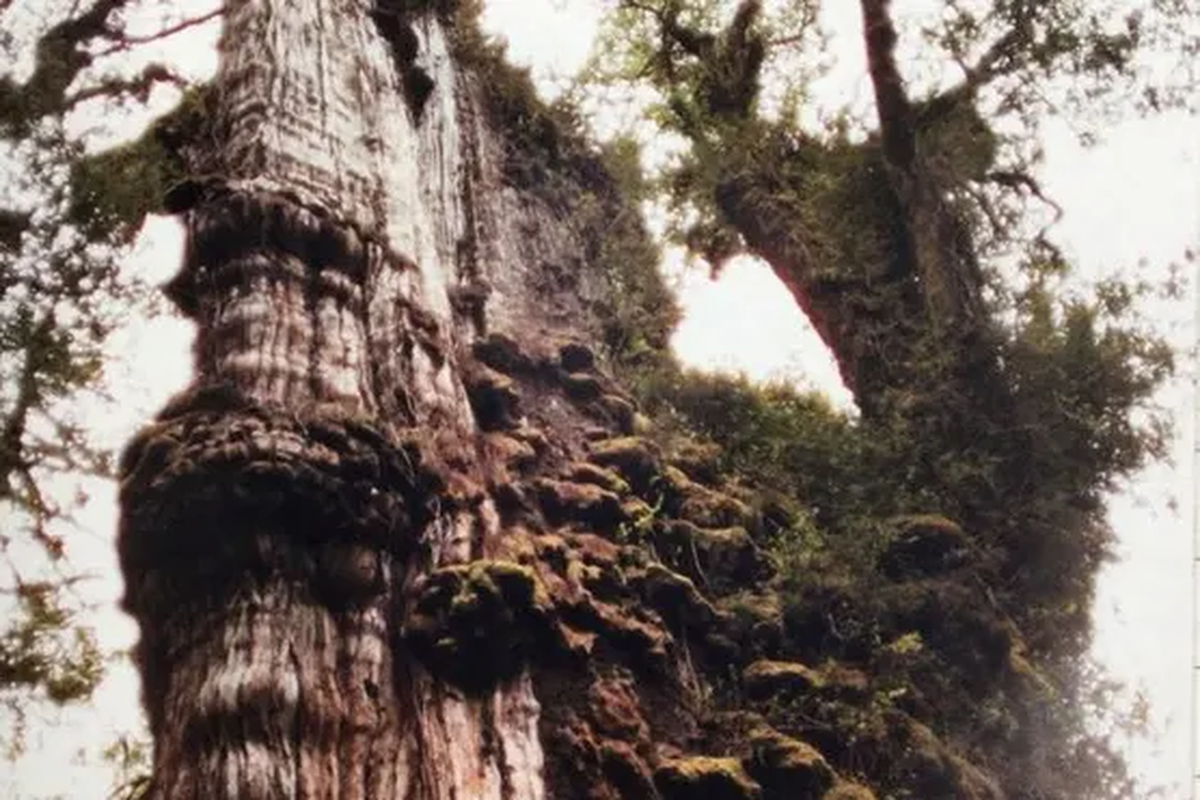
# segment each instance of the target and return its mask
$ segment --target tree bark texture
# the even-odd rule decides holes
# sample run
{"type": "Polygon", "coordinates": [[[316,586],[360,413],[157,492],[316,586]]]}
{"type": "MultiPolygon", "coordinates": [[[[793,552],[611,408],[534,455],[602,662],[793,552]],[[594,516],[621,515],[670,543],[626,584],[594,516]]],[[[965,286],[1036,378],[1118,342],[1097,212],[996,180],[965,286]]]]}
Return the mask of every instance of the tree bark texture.
{"type": "Polygon", "coordinates": [[[186,217],[189,240],[184,268],[170,291],[198,324],[195,383],[126,452],[120,544],[129,608],[143,628],[139,656],[155,750],[154,797],[543,798],[538,700],[524,671],[482,696],[468,697],[434,679],[398,643],[405,605],[432,571],[478,558],[500,529],[479,450],[480,432],[461,379],[462,353],[485,324],[479,314],[456,311],[455,295],[491,287],[487,324],[521,321],[525,332],[574,315],[570,297],[539,309],[520,271],[579,249],[562,231],[540,231],[537,214],[499,187],[481,208],[482,186],[496,171],[467,80],[452,62],[444,24],[430,11],[388,21],[406,40],[390,43],[368,0],[236,0],[227,7],[207,177],[186,217]],[[432,78],[432,91],[413,102],[404,69],[432,78]]]}

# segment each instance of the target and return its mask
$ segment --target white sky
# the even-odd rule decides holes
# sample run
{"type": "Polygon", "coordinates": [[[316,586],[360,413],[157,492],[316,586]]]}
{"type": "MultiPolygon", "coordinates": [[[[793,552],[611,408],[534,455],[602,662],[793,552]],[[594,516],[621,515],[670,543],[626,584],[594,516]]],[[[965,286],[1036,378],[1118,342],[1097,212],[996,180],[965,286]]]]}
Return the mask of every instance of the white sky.
{"type": "MultiPolygon", "coordinates": [[[[1112,517],[1120,538],[1121,561],[1103,573],[1097,612],[1097,653],[1121,678],[1144,689],[1151,702],[1156,741],[1132,746],[1136,766],[1155,783],[1176,785],[1165,797],[1183,797],[1189,771],[1188,718],[1191,647],[1192,392],[1178,386],[1163,401],[1177,411],[1180,433],[1175,466],[1151,469],[1112,504],[1112,517]],[[1172,494],[1180,503],[1177,512],[1167,508],[1172,494]]],[[[1196,179],[1200,147],[1194,123],[1176,117],[1147,122],[1130,122],[1106,131],[1106,144],[1084,152],[1064,129],[1049,132],[1044,186],[1068,212],[1057,231],[1087,278],[1147,259],[1155,276],[1166,277],[1165,266],[1200,241],[1200,191],[1196,179]]],[[[679,281],[686,316],[673,342],[684,362],[705,368],[741,369],[754,378],[788,377],[828,390],[837,402],[846,402],[828,353],[769,269],[747,258],[730,265],[716,284],[700,269],[686,272],[676,258],[667,267],[679,281]]],[[[139,729],[136,675],[127,664],[115,665],[90,709],[72,709],[57,716],[60,724],[31,727],[30,754],[12,766],[0,760],[0,797],[103,798],[108,790],[108,774],[97,766],[96,753],[118,733],[139,729]]],[[[126,356],[113,378],[121,393],[119,407],[94,413],[95,423],[114,444],[124,440],[190,378],[190,325],[167,318],[123,331],[113,350],[126,356]]],[[[572,73],[586,57],[599,13],[595,0],[490,0],[485,22],[508,39],[512,59],[559,75],[572,73]]],[[[115,529],[115,505],[110,487],[96,486],[80,533],[70,538],[74,560],[104,578],[89,584],[89,596],[97,605],[94,619],[106,647],[129,647],[137,635],[131,621],[114,608],[120,589],[111,536],[115,529]]],[[[169,278],[180,262],[179,238],[173,222],[153,221],[130,267],[158,280],[169,278]]],[[[863,76],[855,39],[828,85],[835,98],[861,97],[863,76]]],[[[1175,308],[1173,320],[1163,313],[1164,330],[1183,347],[1193,339],[1191,316],[1175,308]]],[[[201,73],[212,64],[204,34],[185,44],[175,40],[172,53],[187,53],[201,73]]],[[[837,4],[842,15],[857,4],[837,4]]],[[[847,14],[845,25],[856,24],[856,14],[847,14]]]]}

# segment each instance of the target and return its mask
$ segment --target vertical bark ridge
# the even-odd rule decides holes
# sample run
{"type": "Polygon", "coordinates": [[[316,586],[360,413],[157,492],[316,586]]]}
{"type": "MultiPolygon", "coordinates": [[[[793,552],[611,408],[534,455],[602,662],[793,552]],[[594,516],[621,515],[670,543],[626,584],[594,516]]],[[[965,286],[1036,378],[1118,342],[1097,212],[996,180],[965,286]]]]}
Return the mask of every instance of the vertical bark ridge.
{"type": "Polygon", "coordinates": [[[425,114],[416,115],[403,98],[404,84],[363,0],[240,0],[228,8],[217,84],[219,169],[187,216],[189,254],[171,292],[198,321],[196,383],[129,447],[124,464],[121,557],[128,584],[126,604],[143,627],[139,656],[155,744],[155,798],[483,798],[536,800],[544,795],[537,729],[539,706],[525,677],[482,697],[470,699],[436,680],[398,648],[406,601],[429,570],[477,557],[498,526],[476,460],[474,419],[455,364],[470,330],[459,334],[448,297],[465,231],[456,72],[442,25],[431,12],[408,19],[418,42],[417,64],[434,79],[425,114]]]}

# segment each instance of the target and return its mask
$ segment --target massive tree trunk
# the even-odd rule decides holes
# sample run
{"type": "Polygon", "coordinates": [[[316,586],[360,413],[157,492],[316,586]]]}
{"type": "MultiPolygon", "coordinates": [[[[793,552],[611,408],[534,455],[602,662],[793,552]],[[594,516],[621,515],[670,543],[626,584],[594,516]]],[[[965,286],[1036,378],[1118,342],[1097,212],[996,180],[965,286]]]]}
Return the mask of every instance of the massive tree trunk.
{"type": "Polygon", "coordinates": [[[188,255],[171,294],[198,323],[195,385],[133,443],[126,454],[120,546],[129,608],[143,628],[139,656],[155,750],[154,797],[543,798],[538,702],[523,669],[472,698],[438,683],[399,643],[405,608],[431,572],[482,557],[500,531],[476,419],[463,386],[464,353],[483,325],[523,319],[528,333],[543,322],[513,284],[532,251],[559,258],[572,247],[561,232],[518,243],[515,231],[531,214],[479,207],[480,183],[494,173],[470,85],[450,55],[445,22],[432,12],[371,7],[369,0],[237,0],[227,7],[205,179],[186,188],[188,255]],[[453,300],[485,285],[488,270],[498,270],[485,319],[453,300]]]}

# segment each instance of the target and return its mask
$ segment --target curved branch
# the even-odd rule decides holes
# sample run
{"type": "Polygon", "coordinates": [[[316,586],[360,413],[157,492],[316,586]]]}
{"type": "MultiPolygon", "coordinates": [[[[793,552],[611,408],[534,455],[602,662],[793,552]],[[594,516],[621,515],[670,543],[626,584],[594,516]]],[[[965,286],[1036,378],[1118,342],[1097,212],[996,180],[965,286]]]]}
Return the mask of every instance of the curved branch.
{"type": "Polygon", "coordinates": [[[1053,200],[1045,195],[1040,184],[1036,179],[1024,172],[1016,170],[1000,170],[991,172],[985,177],[988,182],[1010,189],[1024,189],[1054,210],[1055,214],[1054,222],[1060,221],[1064,214],[1062,207],[1053,200]]]}

